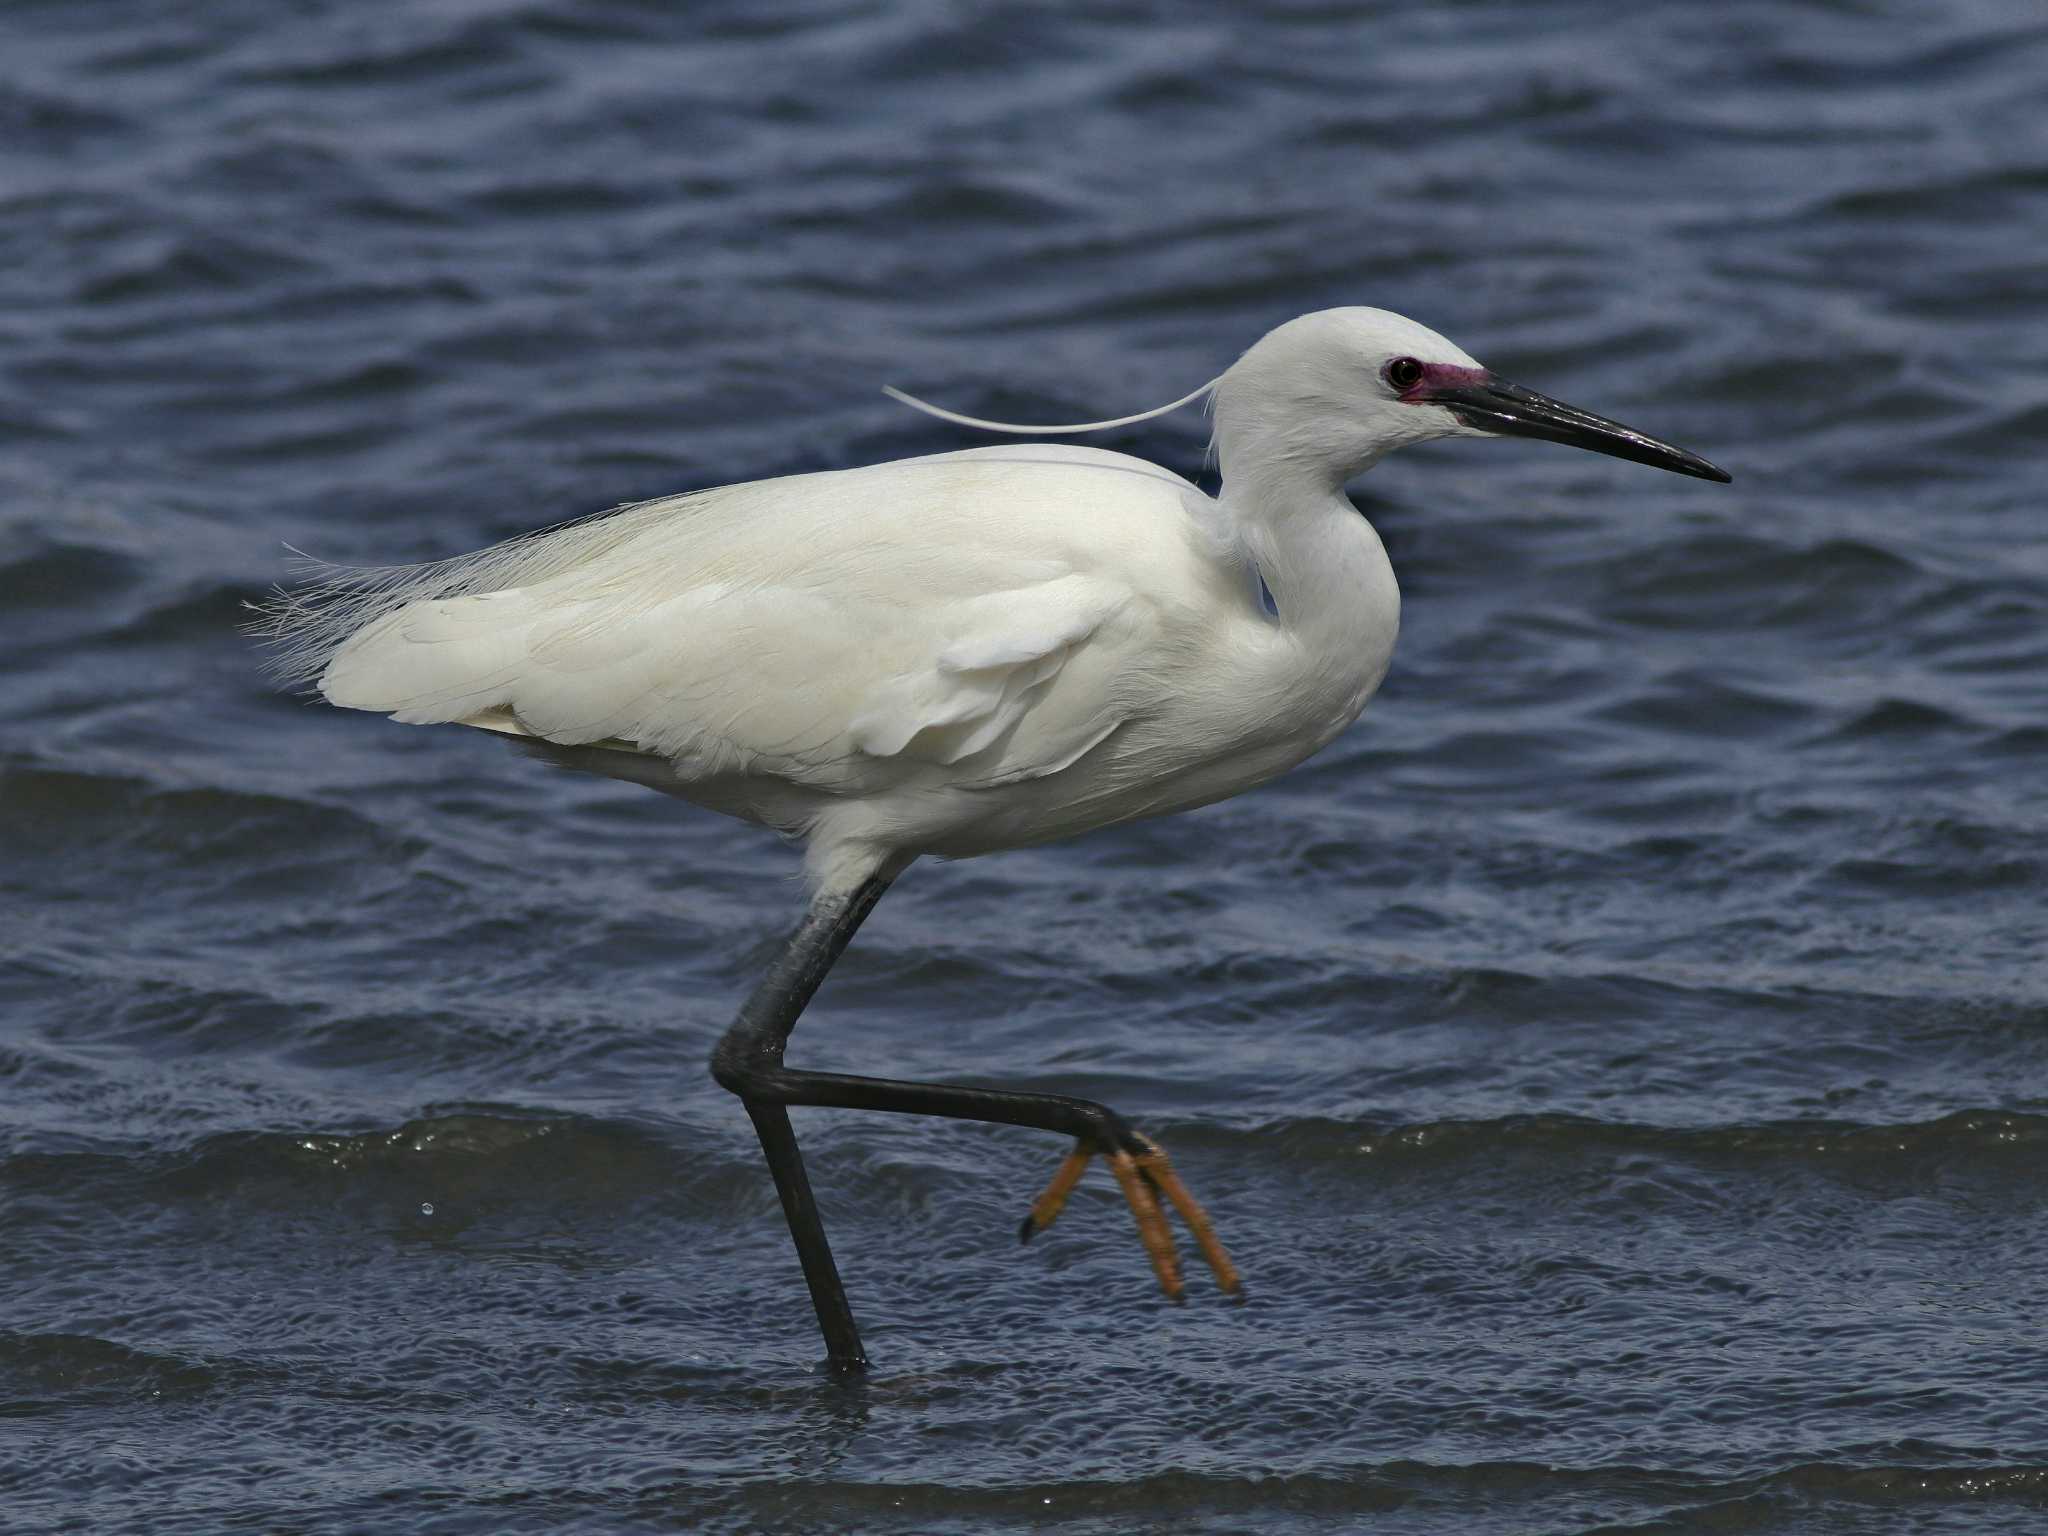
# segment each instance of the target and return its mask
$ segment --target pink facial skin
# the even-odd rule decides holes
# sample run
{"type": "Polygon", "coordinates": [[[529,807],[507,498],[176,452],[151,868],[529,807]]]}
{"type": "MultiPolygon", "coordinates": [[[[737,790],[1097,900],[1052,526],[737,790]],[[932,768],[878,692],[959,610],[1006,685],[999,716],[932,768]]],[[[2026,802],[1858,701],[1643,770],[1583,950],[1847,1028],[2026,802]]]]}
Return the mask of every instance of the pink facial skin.
{"type": "Polygon", "coordinates": [[[1488,369],[1441,363],[1424,363],[1420,377],[1414,385],[1399,394],[1399,398],[1405,403],[1428,403],[1436,391],[1453,388],[1469,388],[1487,382],[1491,376],[1488,369]]]}

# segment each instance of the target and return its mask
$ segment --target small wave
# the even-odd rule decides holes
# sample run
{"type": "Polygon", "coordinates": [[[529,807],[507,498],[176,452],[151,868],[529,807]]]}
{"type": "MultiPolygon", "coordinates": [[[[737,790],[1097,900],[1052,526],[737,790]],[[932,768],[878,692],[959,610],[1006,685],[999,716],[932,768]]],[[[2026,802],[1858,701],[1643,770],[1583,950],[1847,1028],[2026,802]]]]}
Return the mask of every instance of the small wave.
{"type": "Polygon", "coordinates": [[[133,120],[111,110],[103,102],[89,105],[58,94],[30,90],[13,81],[0,82],[0,140],[5,142],[11,155],[23,157],[39,153],[60,155],[72,153],[93,142],[128,133],[136,126],[133,120]]]}
{"type": "Polygon", "coordinates": [[[81,306],[119,306],[210,291],[252,290],[314,270],[316,261],[276,242],[261,242],[246,235],[210,230],[149,238],[79,279],[73,297],[81,306]]]}
{"type": "Polygon", "coordinates": [[[147,574],[147,564],[135,554],[78,543],[44,543],[0,565],[0,602],[12,615],[39,608],[63,610],[89,601],[104,602],[109,594],[130,589],[147,574]]]}
{"type": "Polygon", "coordinates": [[[1902,553],[1861,539],[1836,536],[1802,544],[1754,534],[1714,532],[1601,559],[1587,572],[1607,589],[1595,598],[1602,615],[1617,622],[1659,630],[1838,630],[1857,622],[1896,624],[1899,607],[1928,582],[1928,574],[1902,553]]]}
{"type": "Polygon", "coordinates": [[[1302,1119],[1244,1132],[1207,1132],[1207,1138],[1221,1143],[1242,1136],[1315,1161],[1358,1155],[1394,1161],[1453,1161],[1511,1153],[1521,1157],[1549,1151],[1652,1155],[1707,1162],[1800,1162],[1835,1166],[1995,1158],[2009,1170],[2033,1168],[2048,1180],[2048,1114],[1988,1108],[1961,1111],[1923,1122],[1890,1125],[1849,1122],[1800,1121],[1690,1128],[1603,1121],[1575,1115],[1547,1114],[1430,1122],[1373,1129],[1334,1119],[1302,1119]]]}
{"type": "Polygon", "coordinates": [[[1599,717],[1613,724],[1648,729],[1671,735],[1702,737],[1718,741],[1742,741],[1786,736],[1812,720],[1814,705],[1759,688],[1738,686],[1725,670],[1684,669],[1656,680],[1653,686],[1626,701],[1599,710],[1599,717]]]}
{"type": "Polygon", "coordinates": [[[413,25],[374,28],[355,33],[305,30],[294,40],[318,45],[322,52],[275,58],[246,67],[231,77],[244,86],[285,86],[344,89],[426,80],[445,86],[449,80],[476,77],[527,63],[516,30],[499,22],[477,21],[451,27],[422,21],[413,25]]]}
{"type": "Polygon", "coordinates": [[[893,195],[855,209],[830,209],[787,214],[777,220],[777,227],[796,230],[872,220],[900,223],[903,228],[948,227],[982,227],[1042,230],[1076,213],[1073,201],[1049,185],[1022,185],[1022,178],[948,176],[922,181],[893,195]]]}
{"type": "Polygon", "coordinates": [[[1862,220],[1892,225],[1902,218],[1915,222],[1930,220],[1963,223],[2020,216],[2048,187],[2048,167],[2008,165],[1967,176],[1946,175],[1934,181],[1889,180],[1882,186],[1860,188],[1828,197],[1819,207],[1805,210],[1801,222],[1830,222],[1836,220],[1862,220]]]}
{"type": "Polygon", "coordinates": [[[1600,1523],[1601,1530],[1689,1528],[1695,1515],[1717,1530],[1782,1530],[1782,1521],[1796,1506],[1835,1502],[1892,1508],[2009,1501],[2031,1506],[2048,1498],[2048,1465],[1992,1461],[1968,1466],[1805,1463],[1764,1475],[1721,1479],[1628,1464],[1582,1468],[1511,1460],[1456,1464],[1396,1460],[1342,1471],[1232,1475],[1175,1470],[1126,1481],[1090,1479],[985,1486],[911,1482],[805,1484],[800,1492],[766,1480],[726,1496],[726,1508],[763,1520],[783,1520],[830,1506],[862,1528],[895,1528],[907,1509],[929,1520],[1111,1521],[1090,1530],[1194,1528],[1220,1517],[1252,1517],[1284,1510],[1291,1521],[1382,1515],[1410,1506],[1499,1516],[1505,1503],[1544,1528],[1578,1527],[1597,1510],[1639,1510],[1645,1526],[1600,1523]]]}
{"type": "Polygon", "coordinates": [[[0,1418],[29,1416],[60,1406],[107,1405],[143,1399],[195,1397],[222,1386],[224,1373],[214,1366],[174,1354],[142,1349],[90,1334],[0,1331],[0,1418]]]}
{"type": "Polygon", "coordinates": [[[1935,443],[1955,460],[1967,463],[1994,463],[2015,453],[2018,445],[2038,443],[2048,436],[2048,402],[2018,404],[2006,409],[1976,413],[1970,422],[1946,432],[1935,439],[1935,443]]]}
{"type": "Polygon", "coordinates": [[[1849,742],[1878,740],[1923,741],[1973,735],[1982,728],[1962,713],[1921,700],[1886,696],[1828,732],[1828,739],[1849,742]]]}
{"type": "Polygon", "coordinates": [[[229,862],[246,862],[251,844],[283,850],[279,860],[310,862],[318,852],[386,833],[345,806],[222,787],[177,787],[154,784],[134,775],[48,766],[31,759],[0,759],[0,826],[11,846],[52,855],[70,846],[104,852],[111,843],[158,848],[197,857],[213,847],[229,862]]]}
{"type": "Polygon", "coordinates": [[[458,1110],[421,1117],[388,1129],[344,1133],[294,1130],[235,1131],[206,1136],[183,1150],[130,1149],[20,1152],[0,1160],[0,1182],[24,1199],[76,1200],[85,1187],[157,1208],[231,1207],[239,1212],[309,1210],[340,1200],[411,1211],[433,1203],[444,1226],[492,1209],[579,1214],[577,1219],[646,1200],[677,1200],[697,1211],[756,1206],[761,1194],[758,1164],[749,1157],[705,1158],[700,1145],[687,1161],[647,1128],[621,1121],[503,1111],[458,1110]]]}

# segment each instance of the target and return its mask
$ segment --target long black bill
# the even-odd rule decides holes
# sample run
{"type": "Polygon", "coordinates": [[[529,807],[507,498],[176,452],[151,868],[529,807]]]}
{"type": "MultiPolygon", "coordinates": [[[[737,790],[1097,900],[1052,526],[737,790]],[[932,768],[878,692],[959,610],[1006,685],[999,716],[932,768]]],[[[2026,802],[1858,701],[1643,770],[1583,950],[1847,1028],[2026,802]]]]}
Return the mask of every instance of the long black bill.
{"type": "Polygon", "coordinates": [[[1447,381],[1418,393],[1421,400],[1447,408],[1463,422],[1484,432],[1527,436],[1583,448],[1678,473],[1725,483],[1733,477],[1703,458],[1617,423],[1488,374],[1479,380],[1447,381]]]}

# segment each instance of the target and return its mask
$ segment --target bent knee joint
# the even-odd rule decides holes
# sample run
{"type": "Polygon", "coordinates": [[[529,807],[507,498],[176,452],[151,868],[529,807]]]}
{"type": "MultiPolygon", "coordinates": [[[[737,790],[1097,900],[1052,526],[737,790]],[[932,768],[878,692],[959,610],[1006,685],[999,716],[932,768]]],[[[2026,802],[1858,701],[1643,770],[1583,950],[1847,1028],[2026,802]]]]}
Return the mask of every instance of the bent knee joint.
{"type": "Polygon", "coordinates": [[[721,1039],[710,1055],[710,1074],[720,1086],[743,1098],[762,1097],[765,1087],[785,1075],[778,1055],[772,1055],[758,1043],[735,1029],[721,1039]]]}

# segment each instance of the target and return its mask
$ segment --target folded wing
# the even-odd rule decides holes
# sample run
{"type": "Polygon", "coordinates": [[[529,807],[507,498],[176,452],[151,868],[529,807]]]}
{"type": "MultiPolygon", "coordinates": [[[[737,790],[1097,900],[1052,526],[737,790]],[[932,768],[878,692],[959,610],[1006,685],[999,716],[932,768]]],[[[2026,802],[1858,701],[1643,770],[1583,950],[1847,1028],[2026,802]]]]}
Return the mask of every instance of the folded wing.
{"type": "Polygon", "coordinates": [[[272,625],[331,702],[416,723],[455,722],[570,746],[619,746],[665,759],[680,781],[761,774],[828,793],[858,793],[935,766],[954,784],[997,783],[1058,771],[1114,730],[1124,716],[1118,657],[1143,640],[1149,610],[1106,553],[1153,535],[1154,517],[1107,539],[1088,525],[1133,498],[1179,498],[1185,482],[1102,467],[1090,451],[1033,449],[1004,456],[982,452],[744,485],[643,505],[439,566],[377,576],[376,585],[281,611],[272,625]]]}

